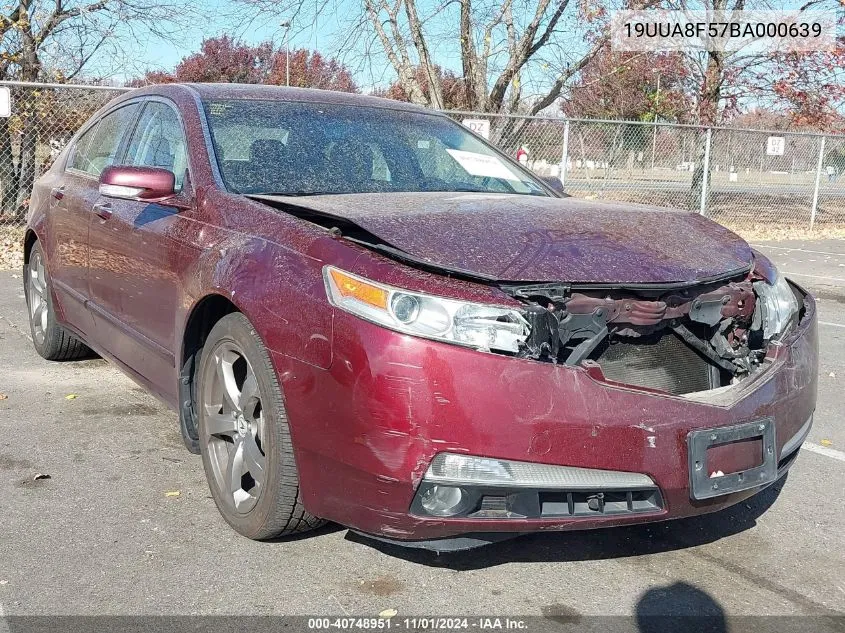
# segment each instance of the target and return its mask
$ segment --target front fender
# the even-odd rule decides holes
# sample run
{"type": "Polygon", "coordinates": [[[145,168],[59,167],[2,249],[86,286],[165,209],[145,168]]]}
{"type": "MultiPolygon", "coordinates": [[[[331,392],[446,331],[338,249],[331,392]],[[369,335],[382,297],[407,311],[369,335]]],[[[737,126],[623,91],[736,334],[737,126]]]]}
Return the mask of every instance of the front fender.
{"type": "MultiPolygon", "coordinates": [[[[263,238],[231,235],[216,246],[205,250],[197,261],[195,273],[185,275],[191,281],[187,291],[195,304],[208,294],[218,294],[228,298],[250,321],[269,350],[327,370],[332,363],[332,332],[333,314],[325,292],[322,270],[325,260],[330,254],[326,250],[338,250],[328,236],[322,245],[313,244],[312,253],[303,253],[263,238]]],[[[358,256],[346,248],[347,254],[338,253],[341,260],[358,256]]]]}

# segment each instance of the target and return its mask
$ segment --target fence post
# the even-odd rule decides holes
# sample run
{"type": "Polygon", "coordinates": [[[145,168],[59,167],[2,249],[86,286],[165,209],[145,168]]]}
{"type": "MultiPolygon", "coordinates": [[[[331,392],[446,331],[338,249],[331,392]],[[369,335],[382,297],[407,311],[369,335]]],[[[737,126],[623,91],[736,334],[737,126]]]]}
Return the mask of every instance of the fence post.
{"type": "Polygon", "coordinates": [[[707,129],[702,179],[702,185],[699,214],[706,215],[709,184],[710,160],[710,155],[712,135],[712,128],[708,127],[707,129]]]}
{"type": "Polygon", "coordinates": [[[562,153],[560,169],[560,175],[561,189],[565,191],[565,184],[567,167],[568,157],[568,151],[570,127],[570,122],[567,118],[564,125],[564,129],[562,153]]]}
{"type": "Polygon", "coordinates": [[[820,187],[821,173],[823,165],[824,152],[826,137],[822,135],[820,146],[815,181],[809,228],[813,230],[818,206],[819,191],[820,187]]]}
{"type": "Polygon", "coordinates": [[[657,122],[655,120],[653,130],[653,138],[651,158],[651,171],[654,171],[655,167],[656,142],[657,130],[658,126],[657,122]]]}

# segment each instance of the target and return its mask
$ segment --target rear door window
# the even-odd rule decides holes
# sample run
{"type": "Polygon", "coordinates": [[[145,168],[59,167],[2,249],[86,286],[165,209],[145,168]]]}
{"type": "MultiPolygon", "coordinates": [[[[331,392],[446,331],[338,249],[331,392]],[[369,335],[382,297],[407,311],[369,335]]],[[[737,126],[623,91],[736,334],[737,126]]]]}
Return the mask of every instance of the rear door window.
{"type": "Polygon", "coordinates": [[[104,169],[117,161],[121,143],[127,133],[134,118],[139,108],[139,104],[134,103],[118,109],[104,116],[95,127],[85,133],[78,139],[70,163],[70,168],[98,177],[104,169]]]}

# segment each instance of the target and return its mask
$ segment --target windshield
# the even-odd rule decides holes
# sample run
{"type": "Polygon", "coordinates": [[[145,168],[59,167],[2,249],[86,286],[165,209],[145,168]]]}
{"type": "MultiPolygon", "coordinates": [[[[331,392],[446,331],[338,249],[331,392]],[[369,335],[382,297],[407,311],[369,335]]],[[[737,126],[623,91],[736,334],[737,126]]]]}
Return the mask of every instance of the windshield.
{"type": "Polygon", "coordinates": [[[270,193],[288,195],[395,192],[468,191],[547,195],[539,183],[468,132],[459,124],[441,116],[387,109],[313,103],[248,100],[213,100],[204,103],[217,160],[226,186],[230,191],[248,194],[270,193]]]}

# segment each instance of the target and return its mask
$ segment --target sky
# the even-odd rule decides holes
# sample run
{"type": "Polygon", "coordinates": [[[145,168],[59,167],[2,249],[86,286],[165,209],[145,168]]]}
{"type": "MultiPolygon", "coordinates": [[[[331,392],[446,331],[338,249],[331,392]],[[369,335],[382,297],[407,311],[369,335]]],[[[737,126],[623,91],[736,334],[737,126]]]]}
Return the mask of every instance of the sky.
{"type": "MultiPolygon", "coordinates": [[[[192,19],[190,27],[167,41],[145,33],[128,34],[129,26],[123,25],[115,34],[116,42],[135,41],[127,60],[116,60],[107,54],[93,60],[85,70],[90,77],[108,77],[119,83],[139,77],[147,70],[171,71],[185,57],[199,50],[202,40],[227,33],[251,45],[270,40],[278,47],[284,47],[285,31],[279,23],[288,16],[293,20],[289,35],[291,49],[306,48],[335,56],[343,36],[352,31],[349,21],[361,15],[361,0],[303,0],[300,16],[259,14],[249,2],[281,5],[292,0],[197,0],[202,17],[192,19]],[[321,9],[317,19],[312,18],[318,5],[321,9]]],[[[568,63],[579,58],[587,44],[583,36],[583,25],[570,10],[558,26],[557,43],[544,48],[523,76],[523,97],[544,94],[560,70],[568,63]]],[[[435,63],[460,75],[461,67],[458,42],[455,36],[456,9],[438,0],[419,0],[418,6],[430,37],[428,43],[435,63]]],[[[340,55],[340,59],[351,71],[358,86],[364,92],[389,85],[395,81],[395,73],[388,63],[378,42],[359,40],[345,46],[358,54],[340,55]]],[[[499,0],[475,0],[474,11],[481,23],[486,22],[485,11],[498,11],[499,0]]],[[[525,5],[531,0],[515,0],[517,27],[532,16],[525,5]]],[[[782,8],[794,8],[800,0],[783,0],[782,8]]],[[[500,59],[491,60],[491,73],[495,73],[500,59]]],[[[623,0],[607,0],[611,6],[623,0]]]]}
{"type": "MultiPolygon", "coordinates": [[[[237,35],[247,43],[252,44],[273,39],[281,45],[284,41],[284,30],[273,21],[252,19],[249,28],[245,28],[244,22],[236,22],[239,11],[245,18],[249,12],[244,9],[239,9],[234,3],[218,0],[206,0],[199,3],[208,20],[180,34],[176,41],[164,41],[151,37],[144,48],[139,50],[139,61],[152,69],[172,70],[184,57],[198,50],[203,39],[235,31],[237,35]]],[[[290,39],[291,49],[303,46],[313,46],[314,38],[317,33],[313,25],[308,25],[310,33],[302,32],[301,28],[291,30],[290,39]]]]}
{"type": "MultiPolygon", "coordinates": [[[[248,7],[223,0],[200,0],[199,7],[204,15],[200,24],[181,33],[175,41],[165,41],[148,34],[134,38],[143,40],[132,52],[136,67],[112,74],[106,70],[109,59],[93,60],[92,71],[96,74],[98,67],[117,80],[130,79],[138,75],[137,69],[170,71],[185,57],[199,50],[203,39],[218,36],[225,33],[233,35],[247,44],[256,44],[271,40],[280,48],[284,46],[286,29],[279,26],[283,17],[257,16],[248,7]]],[[[328,52],[342,25],[330,15],[323,14],[316,20],[303,18],[292,23],[289,34],[289,45],[292,50],[300,48],[319,49],[323,52],[328,52]]],[[[360,70],[356,72],[356,81],[364,87],[383,82],[373,80],[371,73],[360,70]]],[[[340,5],[357,3],[353,0],[334,0],[340,5]]],[[[342,9],[331,14],[344,14],[342,9]]],[[[114,37],[122,37],[120,30],[114,37]]]]}
{"type": "MultiPolygon", "coordinates": [[[[199,0],[203,18],[194,21],[197,25],[179,34],[175,41],[166,41],[147,35],[127,39],[141,40],[132,50],[130,67],[115,69],[114,60],[105,55],[92,61],[87,71],[91,76],[109,77],[119,82],[136,78],[148,70],[171,70],[185,57],[199,50],[203,39],[228,33],[251,45],[270,40],[279,47],[284,47],[285,29],[279,26],[284,16],[257,15],[256,11],[244,3],[221,0],[199,0]]],[[[300,16],[293,18],[290,30],[290,49],[306,48],[335,56],[341,41],[351,30],[349,21],[361,14],[361,0],[312,0],[315,4],[304,4],[300,16]],[[316,6],[321,6],[318,18],[313,20],[316,6]]],[[[426,22],[427,32],[434,35],[428,43],[437,65],[460,74],[461,66],[458,41],[447,33],[454,32],[455,16],[438,8],[439,0],[426,0],[419,4],[421,15],[426,22]]],[[[378,43],[368,49],[369,42],[346,43],[346,50],[352,49],[356,52],[339,58],[352,72],[358,86],[365,92],[392,84],[396,75],[386,60],[383,50],[378,43]]],[[[582,38],[571,38],[580,43],[569,47],[572,53],[583,45],[582,38]]],[[[115,34],[115,38],[124,38],[129,27],[125,26],[115,34]]],[[[527,14],[517,16],[517,21],[531,17],[527,14]]],[[[495,7],[496,1],[492,0],[488,4],[495,7]]],[[[477,6],[485,4],[484,0],[479,0],[477,6]]]]}

